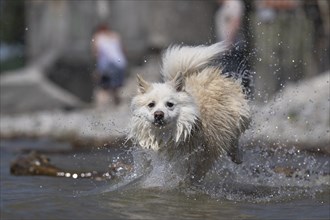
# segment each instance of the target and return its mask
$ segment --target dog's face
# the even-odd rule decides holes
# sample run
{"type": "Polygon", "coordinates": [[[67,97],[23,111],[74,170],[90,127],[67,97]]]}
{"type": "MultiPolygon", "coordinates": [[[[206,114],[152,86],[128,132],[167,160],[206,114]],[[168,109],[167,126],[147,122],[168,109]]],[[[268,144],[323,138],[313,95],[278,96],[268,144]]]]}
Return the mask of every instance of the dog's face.
{"type": "Polygon", "coordinates": [[[177,99],[175,90],[170,86],[166,84],[151,84],[149,89],[150,90],[143,94],[138,97],[138,114],[146,119],[155,126],[159,126],[163,127],[170,124],[176,120],[178,116],[179,112],[179,104],[177,99]]]}
{"type": "Polygon", "coordinates": [[[152,84],[145,81],[140,77],[138,75],[138,95],[134,98],[132,102],[132,106],[133,114],[138,117],[149,122],[151,124],[159,128],[165,128],[170,126],[175,125],[181,112],[181,108],[188,103],[192,103],[189,99],[187,93],[183,92],[183,78],[182,74],[178,74],[176,78],[169,82],[163,83],[154,83],[152,84]]]}

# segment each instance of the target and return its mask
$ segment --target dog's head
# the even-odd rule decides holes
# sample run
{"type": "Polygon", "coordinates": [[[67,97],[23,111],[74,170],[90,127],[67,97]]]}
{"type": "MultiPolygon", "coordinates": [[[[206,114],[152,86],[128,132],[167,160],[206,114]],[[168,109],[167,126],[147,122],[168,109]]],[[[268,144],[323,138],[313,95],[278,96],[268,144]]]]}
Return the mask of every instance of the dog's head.
{"type": "Polygon", "coordinates": [[[196,107],[195,103],[192,97],[185,91],[184,86],[184,77],[182,73],[178,73],[174,79],[170,81],[163,83],[149,83],[139,76],[137,77],[138,81],[138,95],[133,98],[132,105],[132,109],[134,116],[139,117],[140,119],[148,122],[152,125],[159,128],[169,128],[173,126],[177,126],[178,120],[186,120],[187,122],[190,120],[194,121],[197,114],[196,107]],[[193,117],[193,119],[188,119],[189,117],[193,117]]]}

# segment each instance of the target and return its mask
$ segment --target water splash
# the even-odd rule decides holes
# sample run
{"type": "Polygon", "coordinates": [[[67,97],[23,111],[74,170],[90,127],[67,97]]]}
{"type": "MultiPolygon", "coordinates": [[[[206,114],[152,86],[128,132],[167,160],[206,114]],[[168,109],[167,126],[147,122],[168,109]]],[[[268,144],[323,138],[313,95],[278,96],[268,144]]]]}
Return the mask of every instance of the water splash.
{"type": "Polygon", "coordinates": [[[310,155],[295,149],[270,149],[254,148],[256,149],[244,151],[245,162],[239,165],[231,163],[229,160],[218,162],[214,168],[209,174],[209,179],[205,181],[205,185],[203,189],[207,194],[217,198],[225,198],[231,200],[246,200],[255,202],[276,201],[290,200],[295,198],[309,196],[313,197],[324,190],[329,190],[330,183],[328,158],[324,156],[310,155]]]}
{"type": "Polygon", "coordinates": [[[216,199],[224,199],[236,201],[266,202],[283,201],[295,199],[301,197],[314,197],[319,193],[325,191],[329,191],[330,181],[328,156],[316,155],[312,155],[293,148],[280,148],[274,149],[255,148],[253,149],[245,149],[243,153],[244,161],[242,164],[235,164],[229,158],[225,157],[220,158],[211,170],[208,172],[203,181],[196,184],[187,183],[187,176],[180,166],[182,160],[168,162],[169,161],[156,152],[143,150],[138,148],[132,148],[127,152],[132,158],[133,168],[133,172],[119,178],[109,186],[97,190],[99,194],[111,191],[117,191],[132,189],[158,189],[162,191],[178,190],[185,193],[189,196],[199,194],[205,194],[216,199]]]}

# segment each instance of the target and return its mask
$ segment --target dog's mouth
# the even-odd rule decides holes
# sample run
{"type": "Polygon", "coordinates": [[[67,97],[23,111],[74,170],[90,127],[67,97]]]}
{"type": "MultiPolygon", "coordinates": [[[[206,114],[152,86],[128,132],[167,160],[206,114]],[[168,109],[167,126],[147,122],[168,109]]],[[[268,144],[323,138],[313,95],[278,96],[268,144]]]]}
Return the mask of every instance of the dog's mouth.
{"type": "Polygon", "coordinates": [[[153,120],[153,125],[158,126],[156,127],[160,127],[166,125],[166,122],[163,120],[155,120],[154,122],[153,120]]]}

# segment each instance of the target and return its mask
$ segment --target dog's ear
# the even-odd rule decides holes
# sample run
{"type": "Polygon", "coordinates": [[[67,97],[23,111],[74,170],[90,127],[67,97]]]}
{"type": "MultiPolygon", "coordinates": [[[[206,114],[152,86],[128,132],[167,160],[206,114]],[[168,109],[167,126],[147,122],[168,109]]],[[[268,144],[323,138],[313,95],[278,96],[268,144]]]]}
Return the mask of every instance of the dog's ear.
{"type": "Polygon", "coordinates": [[[146,81],[138,74],[137,74],[138,90],[138,91],[140,94],[144,94],[148,89],[150,86],[150,84],[146,81]]]}
{"type": "Polygon", "coordinates": [[[184,90],[184,76],[182,72],[178,72],[172,81],[172,85],[173,84],[175,89],[179,92],[184,90]]]}

